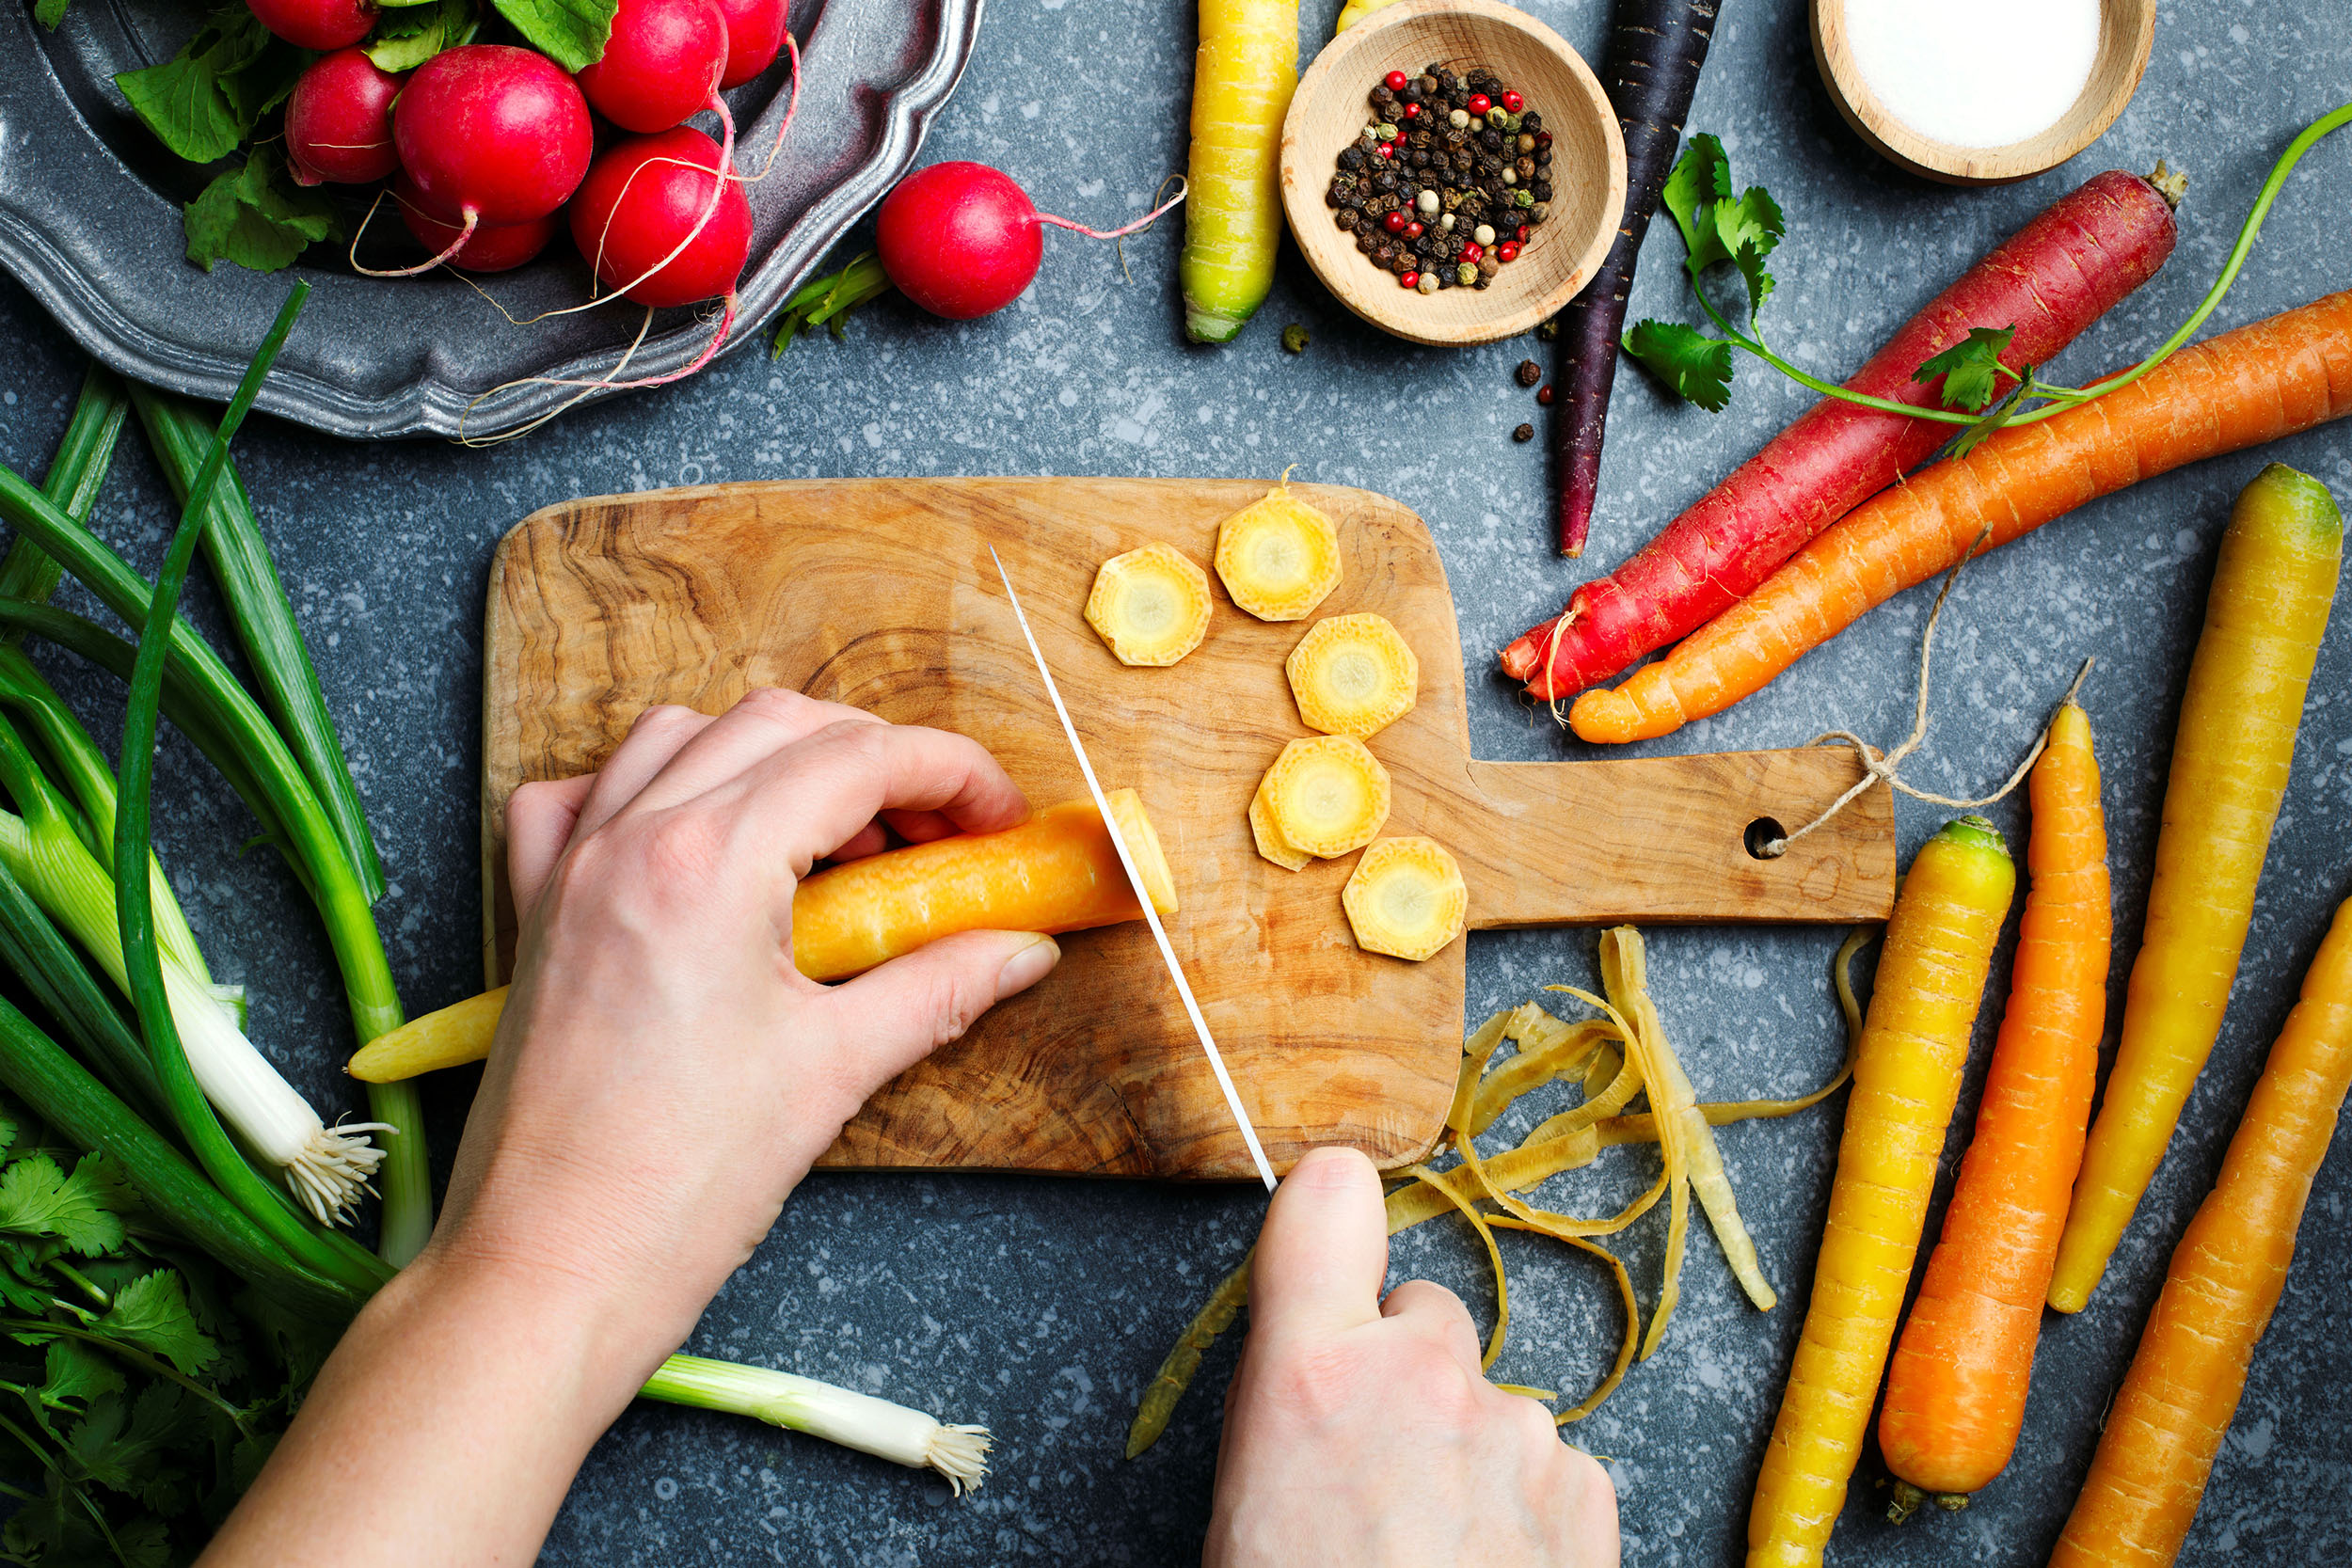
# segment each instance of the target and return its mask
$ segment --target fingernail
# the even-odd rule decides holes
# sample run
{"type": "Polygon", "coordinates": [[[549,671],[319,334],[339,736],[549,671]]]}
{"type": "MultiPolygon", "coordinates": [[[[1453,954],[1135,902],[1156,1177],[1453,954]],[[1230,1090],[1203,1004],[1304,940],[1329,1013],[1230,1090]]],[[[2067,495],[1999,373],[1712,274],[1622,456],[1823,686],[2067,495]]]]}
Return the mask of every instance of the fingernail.
{"type": "Polygon", "coordinates": [[[1036,934],[1004,964],[996,983],[996,999],[1002,1001],[1037,983],[1055,968],[1060,957],[1060,947],[1049,937],[1036,934]]]}

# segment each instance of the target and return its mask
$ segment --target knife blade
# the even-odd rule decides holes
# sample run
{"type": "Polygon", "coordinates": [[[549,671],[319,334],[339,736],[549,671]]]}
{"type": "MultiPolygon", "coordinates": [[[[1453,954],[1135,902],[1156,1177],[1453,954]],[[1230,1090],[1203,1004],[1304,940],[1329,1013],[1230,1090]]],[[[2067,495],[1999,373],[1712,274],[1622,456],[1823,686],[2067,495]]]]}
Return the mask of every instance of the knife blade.
{"type": "Polygon", "coordinates": [[[1215,1077],[1259,1174],[1269,1193],[1278,1182],[1256,1132],[1183,970],[1115,817],[1000,557],[992,544],[989,548],[1019,626],[1093,801],[1116,848],[1120,863],[1215,1077]]]}

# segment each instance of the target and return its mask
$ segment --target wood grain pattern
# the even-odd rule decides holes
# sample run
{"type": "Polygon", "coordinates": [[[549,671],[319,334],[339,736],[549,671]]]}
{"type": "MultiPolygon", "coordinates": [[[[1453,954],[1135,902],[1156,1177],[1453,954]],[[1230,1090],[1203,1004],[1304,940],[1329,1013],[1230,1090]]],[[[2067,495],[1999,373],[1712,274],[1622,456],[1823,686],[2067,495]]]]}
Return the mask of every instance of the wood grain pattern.
{"type": "Polygon", "coordinates": [[[2102,136],[2133,98],[2150,57],[2157,8],[2156,0],[2101,0],[2101,37],[2090,77],[2074,104],[2049,128],[2025,140],[1993,148],[1962,148],[1923,135],[1896,116],[1870,89],[1854,59],[1846,28],[1847,0],[1811,0],[1810,12],[1814,58],[1832,99],[1849,124],[1876,150],[1908,171],[1949,184],[1984,185],[2010,182],[2034,176],[2067,161],[2102,136]]]}
{"type": "MultiPolygon", "coordinates": [[[[1464,942],[1418,966],[1357,951],[1338,902],[1353,857],[1286,873],[1254,854],[1245,809],[1262,771],[1300,725],[1281,661],[1311,623],[1263,624],[1218,600],[1205,644],[1169,670],[1120,667],[1079,617],[1097,563],[1159,538],[1207,563],[1218,520],[1265,491],[1253,481],[958,480],[776,483],[582,500],[535,514],[507,536],[492,567],[485,649],[484,817],[486,979],[506,979],[514,926],[503,885],[502,805],[517,783],[595,769],[647,705],[672,702],[719,713],[753,686],[776,685],[983,739],[1039,803],[1082,795],[1083,785],[996,581],[987,546],[1001,550],[1105,784],[1141,790],[1174,866],[1183,905],[1168,929],[1277,1164],[1319,1142],[1350,1141],[1392,1166],[1422,1156],[1440,1130],[1463,1028],[1464,942]]],[[[1319,614],[1374,610],[1388,615],[1421,656],[1417,709],[1370,742],[1395,780],[1390,833],[1429,833],[1461,858],[1479,926],[1556,922],[1879,919],[1891,908],[1895,868],[1891,806],[1878,792],[1778,863],[1754,861],[1742,834],[1758,816],[1803,821],[1856,776],[1842,750],[1581,764],[1479,764],[1469,755],[1462,652],[1444,571],[1424,525],[1397,502],[1361,490],[1299,485],[1338,524],[1347,575],[1319,614]]],[[[1144,928],[1129,926],[1070,936],[1059,973],[886,1088],[850,1127],[827,1162],[858,1166],[948,1165],[1213,1178],[1247,1178],[1250,1167],[1144,928]]]]}
{"type": "Polygon", "coordinates": [[[1407,341],[1438,345],[1483,343],[1526,332],[1557,313],[1592,278],[1614,240],[1627,198],[1626,158],[1620,125],[1601,86],[1581,55],[1543,22],[1495,0],[1404,0],[1359,20],[1322,49],[1301,77],[1282,126],[1279,170],[1285,215],[1294,237],[1323,285],[1361,319],[1407,341]],[[1484,65],[1520,93],[1553,138],[1549,217],[1532,231],[1527,248],[1483,290],[1456,287],[1429,296],[1411,293],[1357,250],[1353,234],[1339,230],[1325,198],[1340,151],[1359,136],[1369,115],[1368,92],[1393,68],[1416,73],[1437,61],[1461,73],[1484,65]]]}

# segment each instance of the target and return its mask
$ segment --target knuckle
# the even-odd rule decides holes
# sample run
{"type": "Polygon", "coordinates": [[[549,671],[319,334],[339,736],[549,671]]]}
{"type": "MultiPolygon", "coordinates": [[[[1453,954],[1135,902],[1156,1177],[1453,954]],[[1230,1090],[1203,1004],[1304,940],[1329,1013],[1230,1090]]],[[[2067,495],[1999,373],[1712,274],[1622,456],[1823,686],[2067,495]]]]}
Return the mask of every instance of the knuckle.
{"type": "Polygon", "coordinates": [[[661,704],[644,709],[631,723],[629,734],[631,737],[641,735],[658,736],[674,733],[698,721],[703,717],[692,709],[680,705],[661,704]]]}
{"type": "Polygon", "coordinates": [[[1365,1373],[1361,1357],[1344,1343],[1329,1340],[1288,1344],[1279,1355],[1271,1356],[1262,1389],[1268,1403],[1295,1418],[1312,1426],[1342,1418],[1355,1402],[1365,1373]]]}

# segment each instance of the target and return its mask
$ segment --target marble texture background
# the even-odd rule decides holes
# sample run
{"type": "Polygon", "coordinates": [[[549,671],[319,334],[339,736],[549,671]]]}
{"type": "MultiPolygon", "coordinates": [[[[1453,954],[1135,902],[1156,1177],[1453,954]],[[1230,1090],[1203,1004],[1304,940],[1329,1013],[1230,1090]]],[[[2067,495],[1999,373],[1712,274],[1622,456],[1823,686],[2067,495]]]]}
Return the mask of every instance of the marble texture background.
{"type": "MultiPolygon", "coordinates": [[[[257,420],[239,452],[345,733],[393,885],[380,912],[410,1007],[436,1007],[476,989],[479,623],[488,557],[501,533],[534,508],[578,495],[780,477],[980,473],[1271,476],[1280,468],[1390,492],[1426,516],[1443,550],[1473,661],[1559,605],[1584,573],[1613,563],[1804,406],[1802,393],[1746,364],[1724,415],[1670,406],[1636,372],[1620,379],[1593,553],[1580,566],[1551,553],[1546,447],[1507,438],[1538,410],[1509,375],[1532,340],[1450,353],[1411,348],[1356,325],[1286,252],[1275,293],[1240,342],[1213,352],[1181,342],[1172,284],[1180,225],[1129,242],[1130,282],[1105,248],[1055,233],[1038,284],[997,318],[946,325],[888,301],[775,363],[748,351],[687,385],[577,412],[527,440],[482,454],[443,445],[347,446],[257,420]],[[1276,344],[1290,322],[1313,334],[1302,356],[1276,344]]],[[[934,1480],[747,1423],[655,1408],[631,1412],[594,1453],[547,1545],[553,1564],[783,1563],[874,1568],[1032,1560],[1157,1566],[1197,1559],[1232,1344],[1220,1345],[1160,1447],[1132,1465],[1119,1457],[1135,1396],[1202,1292],[1248,1246],[1263,1201],[1255,1192],[1011,1177],[830,1176],[810,1180],[766,1245],[712,1306],[691,1348],[793,1369],[992,1426],[1000,1445],[987,1488],[958,1502],[934,1480]]],[[[2078,380],[2145,352],[2207,287],[2275,151],[2352,83],[2352,37],[2339,5],[2167,0],[2140,93],[2106,137],[2066,168],[2004,190],[1953,191],[1891,170],[1845,129],[1815,76],[1799,0],[1729,0],[1692,122],[1723,136],[1740,182],[1769,184],[1790,220],[1768,320],[1784,353],[1841,375],[1969,261],[2092,171],[2169,160],[2193,180],[2173,261],[2057,367],[2078,380]]],[[[1971,569],[1947,612],[1920,784],[1966,795],[2004,777],[2084,656],[2100,659],[2086,695],[2106,768],[2121,952],[2137,940],[2174,711],[2229,501],[2265,460],[2290,462],[2352,495],[2352,435],[2340,426],[2179,472],[2097,503],[1971,569]]],[[[2352,629],[2339,624],[2324,648],[2229,1022],[2154,1186],[2090,1311],[2046,1323],[2025,1436],[2010,1472],[1963,1514],[1881,1525],[1875,1457],[1867,1457],[1832,1553],[1840,1564],[2041,1563],[2065,1513],[2174,1239],[2201,1196],[2333,904],[2352,889],[2352,629]]],[[[1671,1339],[1576,1436],[1613,1465],[1630,1563],[1736,1563],[1750,1490],[1807,1292],[1838,1124],[1836,1108],[1725,1132],[1723,1149],[1784,1307],[1760,1316],[1740,1298],[1710,1239],[1695,1234],[1671,1339]]],[[[926,156],[981,159],[1011,171],[1047,210],[1121,222],[1184,158],[1193,18],[1173,1],[998,0],[926,156]]],[[[2183,1560],[2312,1564],[2352,1557],[2350,1151],[2340,1147],[2315,1185],[2296,1264],[2183,1560]]],[[[166,756],[158,835],[221,972],[254,982],[256,1026],[328,1104],[352,1098],[335,1068],[348,1046],[330,961],[279,867],[236,852],[248,832],[234,800],[176,740],[166,756]]],[[[1826,1074],[1844,1048],[1824,972],[1837,931],[1700,928],[1655,932],[1651,965],[1663,1014],[1707,1097],[1789,1092],[1826,1074]]],[[[1888,605],[1758,697],[1658,750],[1795,745],[1832,726],[1892,742],[1906,729],[1925,590],[1888,605]]],[[[1618,1308],[1597,1271],[1524,1238],[1506,1243],[1517,1289],[1503,1378],[1581,1390],[1614,1353],[1618,1308]]],[[[2212,327],[2234,326],[2344,285],[2340,216],[2352,202],[2352,143],[2312,154],[2212,327]]],[[[45,465],[82,372],[77,353],[15,286],[0,282],[0,458],[29,473],[45,465]]],[[[1593,974],[1591,934],[1559,929],[1471,938],[1470,1016],[1593,974]]],[[[1488,758],[1571,758],[1584,751],[1473,664],[1473,746],[1488,758]]],[[[172,517],[159,478],[133,437],[103,504],[103,530],[151,565],[172,517]]],[[[1394,1272],[1447,1281],[1484,1317],[1492,1294],[1466,1234],[1434,1224],[1397,1243],[1394,1272]]],[[[1677,245],[1663,225],[1645,256],[1634,312],[1682,316],[1677,245]]],[[[1647,1180],[1640,1155],[1618,1153],[1573,1180],[1575,1206],[1597,1212],[1647,1180]]],[[[1579,49],[1600,52],[1607,0],[1530,0],[1579,49]]],[[[460,1072],[431,1087],[444,1165],[471,1085],[460,1072]]],[[[117,693],[72,670],[61,675],[102,736],[119,721],[117,693]]],[[[1646,1300],[1655,1288],[1663,1226],[1645,1222],[1624,1247],[1646,1300]]],[[[1905,855],[1945,814],[1901,805],[1905,855]]],[[[1311,49],[1337,8],[1312,0],[1300,24],[1311,49]]]]}

